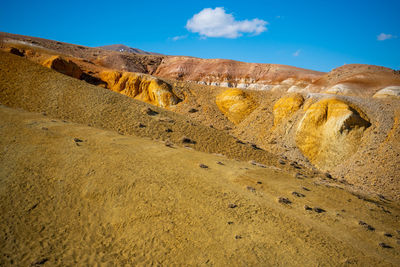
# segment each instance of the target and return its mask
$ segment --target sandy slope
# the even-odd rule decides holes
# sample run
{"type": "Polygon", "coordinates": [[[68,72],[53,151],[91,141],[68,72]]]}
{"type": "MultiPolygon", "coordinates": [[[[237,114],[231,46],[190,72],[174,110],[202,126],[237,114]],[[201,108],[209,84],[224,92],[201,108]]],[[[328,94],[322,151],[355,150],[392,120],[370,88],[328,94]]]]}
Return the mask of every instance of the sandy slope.
{"type": "Polygon", "coordinates": [[[400,237],[398,231],[399,209],[389,202],[377,199],[366,201],[343,190],[315,184],[313,179],[296,179],[277,168],[262,168],[246,163],[183,148],[170,148],[159,142],[119,134],[65,121],[55,120],[41,114],[29,113],[0,107],[0,211],[2,215],[0,226],[0,265],[15,263],[21,265],[37,264],[54,265],[116,264],[209,265],[280,265],[289,266],[342,265],[346,264],[395,266],[400,264],[399,245],[395,240],[400,237]],[[323,208],[326,212],[305,211],[304,205],[323,208]],[[277,197],[289,197],[293,204],[278,204],[277,197]],[[375,231],[369,231],[359,224],[360,219],[374,227],[375,231]],[[294,197],[292,191],[302,193],[306,197],[294,197]],[[383,242],[394,248],[381,248],[379,242],[383,242]],[[200,168],[198,164],[205,164],[210,168],[200,168]],[[393,237],[385,237],[383,233],[391,233],[393,237]]]}

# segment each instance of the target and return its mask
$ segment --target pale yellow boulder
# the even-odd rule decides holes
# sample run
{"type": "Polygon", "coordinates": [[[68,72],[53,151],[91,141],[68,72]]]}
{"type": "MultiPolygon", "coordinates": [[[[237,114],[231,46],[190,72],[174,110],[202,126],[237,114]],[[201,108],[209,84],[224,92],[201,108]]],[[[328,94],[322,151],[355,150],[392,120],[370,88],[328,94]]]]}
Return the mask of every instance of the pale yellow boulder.
{"type": "Polygon", "coordinates": [[[235,89],[229,89],[223,92],[216,97],[216,103],[218,107],[225,116],[232,122],[236,124],[240,123],[241,121],[251,113],[252,113],[257,106],[257,104],[251,97],[251,96],[246,93],[242,90],[234,88],[235,89]]]}
{"type": "Polygon", "coordinates": [[[274,121],[274,125],[276,126],[282,122],[285,119],[289,118],[303,105],[304,99],[302,95],[298,93],[293,93],[279,99],[274,105],[273,109],[274,121]]]}
{"type": "Polygon", "coordinates": [[[298,147],[302,152],[313,164],[322,169],[328,170],[341,163],[357,151],[361,141],[365,129],[369,127],[370,123],[366,115],[358,108],[339,99],[331,98],[329,99],[323,99],[311,105],[306,112],[299,124],[296,133],[296,143],[298,147]]]}

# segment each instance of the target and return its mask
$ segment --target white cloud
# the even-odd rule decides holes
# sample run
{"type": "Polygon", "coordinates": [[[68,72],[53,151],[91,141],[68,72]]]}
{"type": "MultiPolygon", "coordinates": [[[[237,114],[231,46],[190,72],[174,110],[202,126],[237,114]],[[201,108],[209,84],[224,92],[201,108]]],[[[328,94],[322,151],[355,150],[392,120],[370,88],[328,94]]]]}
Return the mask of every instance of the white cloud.
{"type": "Polygon", "coordinates": [[[183,35],[181,36],[177,36],[170,38],[174,41],[175,41],[179,40],[184,39],[188,36],[187,35],[183,35]]]}
{"type": "Polygon", "coordinates": [[[378,35],[377,38],[378,41],[383,41],[385,40],[397,38],[398,37],[391,34],[388,34],[382,33],[378,35]]]}
{"type": "Polygon", "coordinates": [[[294,58],[295,57],[299,56],[299,55],[301,51],[300,49],[298,50],[297,51],[293,53],[294,58]]]}
{"type": "Polygon", "coordinates": [[[210,8],[206,8],[201,11],[193,16],[192,18],[187,21],[186,28],[190,31],[195,33],[199,33],[203,37],[213,37],[236,38],[241,36],[245,33],[256,35],[260,34],[267,30],[266,26],[268,22],[263,20],[257,19],[237,21],[232,14],[226,14],[224,7],[218,7],[214,9],[210,8]]]}

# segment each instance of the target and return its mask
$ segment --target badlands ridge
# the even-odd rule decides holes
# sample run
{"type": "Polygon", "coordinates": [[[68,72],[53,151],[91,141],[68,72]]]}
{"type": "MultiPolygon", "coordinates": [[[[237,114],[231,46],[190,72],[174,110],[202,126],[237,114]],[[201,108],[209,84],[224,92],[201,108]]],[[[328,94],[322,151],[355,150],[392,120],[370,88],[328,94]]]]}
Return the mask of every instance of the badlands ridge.
{"type": "Polygon", "coordinates": [[[203,59],[181,56],[168,56],[125,47],[120,45],[94,48],[31,37],[0,33],[0,128],[2,133],[0,161],[0,210],[5,214],[1,226],[0,264],[62,265],[106,263],[123,264],[263,265],[267,264],[296,265],[400,265],[399,203],[400,199],[400,72],[385,67],[353,64],[343,66],[326,73],[282,65],[247,63],[221,59],[203,59]]]}

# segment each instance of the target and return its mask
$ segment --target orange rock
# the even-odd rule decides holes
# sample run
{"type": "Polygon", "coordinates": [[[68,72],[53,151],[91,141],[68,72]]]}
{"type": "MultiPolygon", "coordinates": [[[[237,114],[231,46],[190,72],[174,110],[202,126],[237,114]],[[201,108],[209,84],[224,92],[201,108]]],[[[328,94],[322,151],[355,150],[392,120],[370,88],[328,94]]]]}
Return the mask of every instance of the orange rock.
{"type": "Polygon", "coordinates": [[[59,56],[53,56],[43,62],[42,65],[49,68],[56,70],[56,71],[72,77],[75,78],[80,79],[80,78],[82,74],[82,70],[79,68],[80,67],[70,60],[67,60],[59,56]]]}
{"type": "Polygon", "coordinates": [[[299,110],[302,105],[304,101],[304,99],[302,95],[298,93],[293,93],[279,99],[275,104],[273,108],[274,120],[274,124],[275,126],[282,122],[284,119],[289,118],[298,110],[299,110]]]}
{"type": "Polygon", "coordinates": [[[109,71],[105,71],[100,74],[101,79],[108,84],[108,88],[114,91],[145,102],[161,107],[166,107],[177,104],[180,100],[172,91],[171,86],[165,82],[149,75],[129,72],[109,71]]]}
{"type": "Polygon", "coordinates": [[[355,106],[338,99],[332,98],[323,99],[311,105],[306,112],[299,124],[296,133],[296,144],[302,152],[313,164],[322,169],[327,170],[336,166],[356,152],[361,141],[364,130],[370,126],[369,120],[363,112],[355,106]]]}
{"type": "Polygon", "coordinates": [[[238,89],[228,89],[217,96],[216,101],[218,107],[224,114],[229,120],[236,124],[240,123],[243,119],[253,112],[256,107],[258,106],[249,95],[242,90],[238,89]]]}

